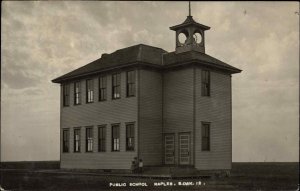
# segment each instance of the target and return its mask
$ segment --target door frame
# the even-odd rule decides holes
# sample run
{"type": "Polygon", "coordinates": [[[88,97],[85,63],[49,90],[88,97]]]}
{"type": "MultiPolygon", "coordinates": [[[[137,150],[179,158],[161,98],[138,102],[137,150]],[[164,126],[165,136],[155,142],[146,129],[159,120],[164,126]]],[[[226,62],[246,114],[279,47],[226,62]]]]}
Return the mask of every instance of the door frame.
{"type": "Polygon", "coordinates": [[[191,132],[179,132],[178,135],[178,165],[183,166],[188,166],[192,165],[191,162],[192,156],[191,152],[192,154],[191,145],[191,132]],[[180,135],[184,135],[182,134],[188,134],[189,136],[189,146],[188,144],[189,152],[189,163],[187,164],[181,164],[180,161],[180,135]]]}
{"type": "Polygon", "coordinates": [[[163,136],[163,164],[166,165],[171,165],[171,166],[176,164],[176,159],[175,161],[176,157],[175,159],[176,156],[175,154],[176,148],[176,138],[175,133],[164,133],[163,136]],[[165,158],[166,158],[165,153],[165,136],[168,135],[172,135],[174,139],[174,144],[173,142],[174,148],[174,163],[172,164],[166,164],[165,161],[166,161],[165,158]]]}

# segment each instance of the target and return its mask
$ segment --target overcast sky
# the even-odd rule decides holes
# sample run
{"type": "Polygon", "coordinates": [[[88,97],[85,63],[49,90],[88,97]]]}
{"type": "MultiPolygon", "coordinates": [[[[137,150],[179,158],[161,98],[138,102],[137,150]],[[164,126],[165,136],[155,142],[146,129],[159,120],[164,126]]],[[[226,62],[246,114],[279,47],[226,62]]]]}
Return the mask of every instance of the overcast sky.
{"type": "MultiPolygon", "coordinates": [[[[1,29],[1,102],[1,161],[47,160],[59,160],[59,85],[51,83],[52,79],[88,63],[100,57],[102,53],[110,53],[118,49],[133,45],[142,43],[162,48],[168,51],[175,51],[175,34],[169,27],[183,22],[188,14],[188,2],[95,2],[47,1],[43,2],[37,1],[32,2],[12,1],[2,2],[1,29]]],[[[241,74],[233,75],[233,161],[298,161],[299,151],[299,112],[298,107],[299,87],[299,12],[299,2],[192,2],[192,15],[196,21],[211,27],[206,33],[206,53],[243,70],[241,74]]]]}

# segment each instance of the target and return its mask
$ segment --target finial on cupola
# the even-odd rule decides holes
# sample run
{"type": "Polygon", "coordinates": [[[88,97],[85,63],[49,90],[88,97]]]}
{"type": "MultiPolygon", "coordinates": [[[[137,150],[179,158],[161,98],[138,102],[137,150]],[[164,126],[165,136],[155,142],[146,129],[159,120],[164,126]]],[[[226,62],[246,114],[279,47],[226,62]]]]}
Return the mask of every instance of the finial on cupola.
{"type": "Polygon", "coordinates": [[[189,3],[189,16],[191,16],[191,9],[190,0],[189,3]]]}

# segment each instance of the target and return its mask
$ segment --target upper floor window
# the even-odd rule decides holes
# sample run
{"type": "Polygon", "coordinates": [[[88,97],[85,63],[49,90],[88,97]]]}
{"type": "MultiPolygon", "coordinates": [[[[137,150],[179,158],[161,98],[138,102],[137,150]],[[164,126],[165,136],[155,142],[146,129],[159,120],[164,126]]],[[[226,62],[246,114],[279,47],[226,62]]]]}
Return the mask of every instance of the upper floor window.
{"type": "Polygon", "coordinates": [[[74,129],[74,152],[80,152],[80,129],[74,129]]]}
{"type": "Polygon", "coordinates": [[[112,151],[120,151],[120,128],[119,124],[115,125],[112,125],[112,151]]]}
{"type": "Polygon", "coordinates": [[[81,89],[80,80],[79,82],[75,82],[74,85],[74,104],[77,105],[81,104],[81,89]]]}
{"type": "Polygon", "coordinates": [[[106,100],[107,94],[107,80],[106,76],[100,76],[99,79],[99,101],[103,101],[106,100]]]}
{"type": "Polygon", "coordinates": [[[120,98],[121,90],[120,83],[121,85],[120,81],[121,83],[121,74],[119,73],[115,74],[113,74],[112,77],[112,99],[118,99],[120,98]]]}
{"type": "Polygon", "coordinates": [[[86,152],[92,152],[93,150],[93,128],[91,127],[87,127],[86,130],[86,152]]]}
{"type": "Polygon", "coordinates": [[[201,76],[202,90],[202,96],[210,96],[210,72],[206,70],[202,70],[201,76]]]}
{"type": "Polygon", "coordinates": [[[135,140],[134,139],[135,135],[134,137],[135,132],[134,134],[135,130],[134,132],[134,124],[127,124],[126,127],[126,150],[129,151],[133,151],[134,149],[135,140]]]}
{"type": "Polygon", "coordinates": [[[202,123],[201,131],[202,139],[202,151],[210,151],[210,124],[208,123],[202,123]]]}
{"type": "Polygon", "coordinates": [[[129,71],[127,72],[127,76],[126,87],[127,97],[135,96],[135,71],[129,71]]]}
{"type": "Polygon", "coordinates": [[[69,152],[69,130],[68,129],[64,129],[63,132],[63,148],[62,148],[64,153],[67,152],[69,152]]]}
{"type": "Polygon", "coordinates": [[[93,81],[94,80],[90,79],[86,81],[86,102],[88,103],[92,103],[94,100],[94,89],[93,85],[94,87],[93,81]]]}
{"type": "Polygon", "coordinates": [[[63,87],[63,106],[69,106],[70,100],[70,95],[69,97],[70,93],[70,88],[69,84],[64,84],[63,87]]]}
{"type": "Polygon", "coordinates": [[[99,126],[98,129],[98,151],[100,152],[104,152],[106,149],[106,126],[99,126]]]}

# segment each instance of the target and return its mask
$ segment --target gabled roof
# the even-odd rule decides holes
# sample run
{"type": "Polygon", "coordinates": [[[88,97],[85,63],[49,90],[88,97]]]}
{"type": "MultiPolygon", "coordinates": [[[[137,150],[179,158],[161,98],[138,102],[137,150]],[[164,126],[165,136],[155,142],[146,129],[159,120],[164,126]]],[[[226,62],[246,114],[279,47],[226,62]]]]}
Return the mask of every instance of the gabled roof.
{"type": "Polygon", "coordinates": [[[217,68],[227,71],[231,73],[239,73],[243,70],[241,70],[223,62],[219,60],[204,53],[196,51],[191,50],[186,52],[178,53],[174,52],[168,53],[164,55],[164,62],[165,68],[173,67],[176,65],[180,65],[189,63],[193,63],[210,67],[217,68]]]}
{"type": "Polygon", "coordinates": [[[196,22],[192,17],[193,16],[187,16],[186,20],[182,23],[181,24],[170,27],[170,29],[175,31],[181,28],[182,28],[193,25],[203,29],[204,30],[208,30],[211,28],[209,27],[196,22]]]}
{"type": "Polygon", "coordinates": [[[118,50],[110,54],[103,54],[102,57],[86,65],[57,78],[51,81],[57,83],[67,80],[96,73],[101,71],[106,70],[123,67],[134,64],[141,64],[143,63],[148,65],[157,66],[162,66],[162,54],[168,52],[163,49],[142,44],[137,45],[121,49],[118,50]]]}

